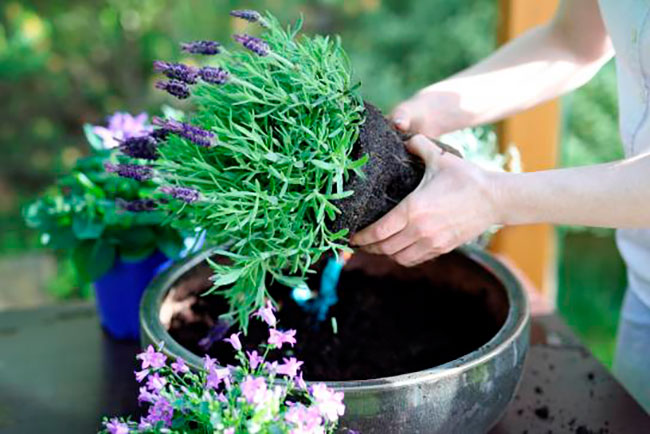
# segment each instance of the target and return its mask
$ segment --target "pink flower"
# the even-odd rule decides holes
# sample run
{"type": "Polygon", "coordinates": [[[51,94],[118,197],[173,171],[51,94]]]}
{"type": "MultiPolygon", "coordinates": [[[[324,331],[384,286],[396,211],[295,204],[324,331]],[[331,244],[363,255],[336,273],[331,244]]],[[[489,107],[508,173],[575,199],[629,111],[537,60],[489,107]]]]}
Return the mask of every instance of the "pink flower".
{"type": "Polygon", "coordinates": [[[186,364],[184,360],[181,358],[177,358],[176,361],[171,364],[172,371],[176,374],[186,373],[189,372],[189,368],[186,364]]]}
{"type": "Polygon", "coordinates": [[[154,375],[149,376],[147,383],[147,388],[152,391],[157,392],[161,390],[165,385],[168,381],[157,373],[152,374],[154,375]]]}
{"type": "Polygon", "coordinates": [[[276,372],[279,374],[288,376],[289,378],[293,378],[297,375],[300,368],[303,364],[303,362],[296,359],[296,358],[292,357],[288,359],[283,357],[283,364],[278,365],[276,372]]]}
{"type": "Polygon", "coordinates": [[[290,434],[324,434],[323,420],[318,409],[314,407],[306,407],[302,404],[299,403],[292,406],[285,414],[285,420],[294,426],[290,431],[290,434]]]}
{"type": "Polygon", "coordinates": [[[264,365],[265,369],[271,374],[275,374],[277,373],[278,363],[277,361],[272,361],[274,362],[266,362],[264,365]]]}
{"type": "Polygon", "coordinates": [[[251,351],[253,352],[247,352],[248,357],[250,362],[250,366],[252,370],[254,370],[262,363],[264,359],[260,356],[256,350],[251,351]]]}
{"type": "Polygon", "coordinates": [[[323,383],[316,383],[311,388],[311,393],[315,400],[315,405],[323,416],[330,421],[333,422],[337,421],[339,417],[343,415],[345,410],[345,406],[343,403],[344,394],[341,392],[336,392],[329,388],[323,383]]]}
{"type": "Polygon", "coordinates": [[[217,389],[222,381],[227,383],[228,386],[230,379],[230,368],[214,368],[210,370],[206,379],[206,387],[217,389]]]}
{"type": "Polygon", "coordinates": [[[268,344],[278,349],[280,349],[284,343],[288,343],[293,347],[296,342],[295,336],[297,331],[293,330],[289,330],[284,332],[273,328],[269,330],[270,335],[268,339],[268,344]]]}
{"type": "Polygon", "coordinates": [[[239,338],[240,332],[232,334],[229,338],[224,339],[224,341],[229,342],[233,347],[236,351],[241,351],[242,347],[242,346],[241,342],[239,338]]]}
{"type": "Polygon", "coordinates": [[[99,126],[93,127],[93,132],[102,139],[103,149],[110,149],[119,146],[120,142],[132,137],[139,137],[153,130],[151,126],[147,124],[148,118],[147,113],[142,113],[134,117],[130,113],[116,112],[109,118],[107,127],[99,126]]]}
{"type": "Polygon", "coordinates": [[[215,359],[205,354],[204,359],[204,368],[206,371],[210,371],[217,365],[218,361],[215,359]]]}
{"type": "Polygon", "coordinates": [[[230,428],[225,429],[223,433],[224,434],[235,434],[235,428],[230,427],[230,428]]]}
{"type": "Polygon", "coordinates": [[[142,369],[146,369],[150,367],[154,369],[159,369],[165,366],[166,359],[165,355],[159,352],[155,351],[152,345],[149,345],[146,350],[146,351],[137,355],[136,358],[142,361],[142,369]]]}
{"type": "Polygon", "coordinates": [[[253,377],[249,375],[242,381],[240,386],[242,394],[248,403],[253,404],[262,402],[265,398],[267,390],[267,385],[265,379],[260,377],[253,377]]]}
{"type": "Polygon", "coordinates": [[[255,314],[255,316],[259,317],[271,327],[275,327],[277,320],[274,314],[275,310],[270,300],[267,300],[265,307],[260,308],[255,314]]]}
{"type": "Polygon", "coordinates": [[[117,418],[113,418],[106,424],[106,428],[109,434],[129,434],[129,429],[127,424],[123,422],[120,422],[117,418]]]}
{"type": "Polygon", "coordinates": [[[158,399],[158,395],[154,393],[151,393],[145,386],[139,388],[138,404],[139,403],[140,404],[144,402],[153,403],[158,399]]]}
{"type": "Polygon", "coordinates": [[[144,370],[134,372],[136,379],[138,383],[142,382],[147,376],[149,374],[149,370],[148,369],[144,369],[144,370]]]}

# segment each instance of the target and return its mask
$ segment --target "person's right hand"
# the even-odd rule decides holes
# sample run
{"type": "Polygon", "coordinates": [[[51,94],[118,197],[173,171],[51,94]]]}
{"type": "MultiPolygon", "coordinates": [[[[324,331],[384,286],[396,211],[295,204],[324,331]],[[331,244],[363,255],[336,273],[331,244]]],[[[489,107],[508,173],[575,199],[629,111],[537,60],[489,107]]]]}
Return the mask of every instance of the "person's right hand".
{"type": "Polygon", "coordinates": [[[416,134],[422,134],[428,137],[434,138],[458,128],[454,113],[454,108],[458,106],[458,95],[449,92],[445,92],[423,89],[408,99],[397,105],[390,115],[392,121],[398,130],[405,132],[416,134]]]}

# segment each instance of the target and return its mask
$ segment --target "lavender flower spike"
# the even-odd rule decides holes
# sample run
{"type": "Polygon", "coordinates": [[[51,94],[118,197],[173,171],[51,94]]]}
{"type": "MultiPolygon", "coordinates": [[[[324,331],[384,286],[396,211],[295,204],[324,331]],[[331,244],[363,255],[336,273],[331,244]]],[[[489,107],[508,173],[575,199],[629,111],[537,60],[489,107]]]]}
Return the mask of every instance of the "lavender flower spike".
{"type": "Polygon", "coordinates": [[[129,201],[122,199],[117,199],[116,204],[122,209],[126,211],[135,212],[144,212],[151,211],[156,209],[156,202],[151,199],[138,199],[129,201]]]}
{"type": "Polygon", "coordinates": [[[124,140],[119,146],[120,152],[133,158],[137,158],[149,160],[155,160],[158,158],[157,141],[155,138],[150,135],[145,135],[147,136],[134,137],[124,140]]]}
{"type": "Polygon", "coordinates": [[[191,188],[183,187],[164,186],[160,188],[160,191],[171,196],[176,199],[183,201],[189,204],[194,202],[199,199],[199,192],[196,190],[191,188]]]}
{"type": "Polygon", "coordinates": [[[223,68],[206,66],[207,67],[202,67],[199,71],[202,80],[209,83],[221,85],[227,83],[229,76],[229,72],[223,68]]]}
{"type": "Polygon", "coordinates": [[[260,13],[254,10],[234,10],[230,12],[231,16],[245,20],[253,23],[256,22],[260,24],[264,27],[268,27],[268,23],[262,17],[260,13]]]}
{"type": "Polygon", "coordinates": [[[160,81],[156,82],[155,87],[158,89],[164,90],[171,95],[176,97],[180,99],[185,99],[190,96],[190,92],[189,88],[186,83],[179,80],[172,79],[168,81],[160,81]]]}
{"type": "Polygon", "coordinates": [[[138,181],[145,181],[151,179],[153,176],[153,172],[152,167],[133,164],[113,164],[108,162],[104,164],[104,166],[107,172],[114,173],[120,176],[134,179],[138,181]]]}
{"type": "Polygon", "coordinates": [[[181,44],[181,49],[184,51],[195,54],[212,55],[218,54],[221,50],[221,44],[215,41],[205,40],[199,40],[195,41],[181,44]]]}
{"type": "Polygon", "coordinates": [[[186,123],[176,121],[172,119],[168,120],[164,120],[154,116],[153,122],[155,125],[160,126],[172,133],[176,134],[202,147],[209,147],[213,145],[214,134],[210,132],[186,123]]]}
{"type": "Polygon", "coordinates": [[[155,70],[165,75],[166,77],[184,82],[188,84],[195,84],[197,81],[198,70],[194,67],[179,63],[173,63],[162,61],[154,61],[153,66],[155,70]]]}
{"type": "Polygon", "coordinates": [[[246,48],[260,56],[266,56],[269,52],[269,48],[268,44],[264,41],[262,39],[245,34],[234,34],[233,37],[235,41],[241,44],[246,48]]]}

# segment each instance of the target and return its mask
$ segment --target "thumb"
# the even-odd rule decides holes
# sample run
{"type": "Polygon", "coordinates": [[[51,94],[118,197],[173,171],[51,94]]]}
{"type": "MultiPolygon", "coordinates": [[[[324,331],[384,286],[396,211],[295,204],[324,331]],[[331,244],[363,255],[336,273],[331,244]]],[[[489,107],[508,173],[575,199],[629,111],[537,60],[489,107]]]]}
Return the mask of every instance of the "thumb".
{"type": "Polygon", "coordinates": [[[401,131],[406,132],[410,130],[411,126],[411,116],[405,102],[396,107],[391,114],[390,117],[395,127],[401,131]]]}
{"type": "Polygon", "coordinates": [[[421,134],[417,134],[410,139],[406,143],[407,150],[413,154],[421,158],[427,166],[431,166],[435,168],[439,166],[442,154],[443,154],[442,149],[421,134]]]}

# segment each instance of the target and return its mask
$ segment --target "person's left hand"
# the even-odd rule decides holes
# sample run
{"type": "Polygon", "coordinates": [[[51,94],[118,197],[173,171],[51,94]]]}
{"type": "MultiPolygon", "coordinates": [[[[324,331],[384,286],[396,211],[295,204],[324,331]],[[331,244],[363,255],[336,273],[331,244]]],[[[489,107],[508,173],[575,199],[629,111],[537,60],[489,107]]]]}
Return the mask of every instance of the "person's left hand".
{"type": "Polygon", "coordinates": [[[422,135],[416,135],[406,143],[409,151],[422,158],[426,164],[425,174],[419,186],[392,210],[379,220],[352,236],[351,243],[370,253],[388,255],[401,265],[412,266],[452,250],[460,245],[477,237],[493,224],[500,223],[499,209],[496,203],[495,184],[496,172],[489,172],[467,161],[445,152],[422,135]]]}

